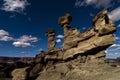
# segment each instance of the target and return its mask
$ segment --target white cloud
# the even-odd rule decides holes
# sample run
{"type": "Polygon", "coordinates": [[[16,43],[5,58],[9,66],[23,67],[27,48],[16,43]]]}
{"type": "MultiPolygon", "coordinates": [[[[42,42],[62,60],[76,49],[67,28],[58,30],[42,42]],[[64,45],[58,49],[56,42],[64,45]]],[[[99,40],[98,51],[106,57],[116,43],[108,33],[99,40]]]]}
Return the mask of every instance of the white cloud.
{"type": "Polygon", "coordinates": [[[20,52],[21,55],[22,53],[24,57],[32,56],[30,54],[30,52],[26,51],[22,51],[24,52],[20,52]]]}
{"type": "Polygon", "coordinates": [[[120,40],[120,37],[117,37],[116,35],[115,40],[120,40]]]}
{"type": "Polygon", "coordinates": [[[27,47],[32,46],[31,43],[33,42],[37,42],[38,40],[38,38],[37,37],[33,37],[30,35],[31,36],[24,35],[22,36],[18,39],[17,38],[15,42],[13,42],[13,45],[16,47],[27,47]]]}
{"type": "Polygon", "coordinates": [[[108,14],[109,18],[113,20],[114,21],[119,21],[120,19],[120,7],[116,8],[113,10],[108,14]]]}
{"type": "Polygon", "coordinates": [[[95,16],[95,14],[91,13],[90,14],[91,17],[95,16]]]}
{"type": "Polygon", "coordinates": [[[112,4],[112,0],[86,0],[80,1],[82,0],[76,0],[75,5],[75,6],[79,7],[83,6],[87,6],[91,5],[95,7],[96,8],[105,7],[103,8],[107,7],[110,7],[112,4]]]}
{"type": "Polygon", "coordinates": [[[23,42],[16,41],[18,42],[13,42],[13,45],[16,47],[26,47],[31,46],[31,43],[23,42]]]}
{"type": "Polygon", "coordinates": [[[9,33],[8,32],[4,30],[0,30],[0,36],[9,35],[9,33]]]}
{"type": "Polygon", "coordinates": [[[83,30],[87,29],[85,28],[87,27],[82,27],[83,30]]]}
{"type": "Polygon", "coordinates": [[[119,27],[120,29],[120,24],[116,27],[119,27]]]}
{"type": "Polygon", "coordinates": [[[108,53],[106,49],[105,52],[106,53],[108,53]]]}
{"type": "Polygon", "coordinates": [[[120,44],[114,44],[109,47],[120,47],[120,44]]]}
{"type": "Polygon", "coordinates": [[[9,12],[19,12],[20,13],[24,11],[27,5],[28,5],[30,4],[26,1],[28,0],[3,0],[4,2],[4,3],[1,8],[1,10],[3,10],[9,12]]]}
{"type": "Polygon", "coordinates": [[[82,30],[86,30],[86,27],[82,27],[82,30]]]}
{"type": "Polygon", "coordinates": [[[38,38],[36,37],[32,37],[31,35],[27,36],[28,35],[25,35],[21,36],[18,40],[18,41],[23,42],[29,42],[27,41],[33,42],[37,42],[38,40],[38,38]]]}
{"type": "Polygon", "coordinates": [[[115,53],[113,54],[118,55],[120,53],[115,53]]]}
{"type": "Polygon", "coordinates": [[[39,51],[43,51],[42,47],[41,49],[40,47],[39,51]]]}
{"type": "Polygon", "coordinates": [[[0,36],[0,41],[9,41],[13,40],[13,38],[8,36],[0,36]]]}
{"type": "Polygon", "coordinates": [[[0,41],[9,41],[13,40],[12,36],[11,38],[8,32],[4,30],[0,30],[0,41]]]}
{"type": "Polygon", "coordinates": [[[107,51],[111,52],[115,52],[119,50],[120,50],[120,44],[114,44],[108,48],[107,51]]]}
{"type": "Polygon", "coordinates": [[[56,42],[58,43],[62,42],[61,39],[57,39],[56,42]]]}
{"type": "Polygon", "coordinates": [[[22,51],[24,52],[20,52],[23,54],[28,54],[28,52],[22,51]]]}
{"type": "Polygon", "coordinates": [[[64,38],[64,36],[62,35],[58,35],[57,38],[64,38]]]}
{"type": "Polygon", "coordinates": [[[119,47],[115,50],[120,50],[120,47],[119,47]]]}

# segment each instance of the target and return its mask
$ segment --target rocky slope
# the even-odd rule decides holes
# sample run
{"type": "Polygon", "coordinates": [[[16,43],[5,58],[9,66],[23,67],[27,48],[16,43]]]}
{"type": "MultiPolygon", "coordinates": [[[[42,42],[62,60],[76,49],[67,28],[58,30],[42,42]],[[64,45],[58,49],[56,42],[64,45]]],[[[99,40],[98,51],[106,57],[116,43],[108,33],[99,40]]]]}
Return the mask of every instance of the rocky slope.
{"type": "Polygon", "coordinates": [[[107,15],[108,11],[109,10],[105,9],[104,10],[98,13],[93,20],[93,27],[84,32],[83,33],[79,32],[77,28],[71,28],[70,23],[72,20],[72,18],[70,14],[66,14],[65,16],[59,17],[58,23],[64,30],[64,39],[63,48],[61,49],[55,49],[54,47],[56,43],[55,43],[54,39],[55,33],[56,31],[53,29],[49,29],[46,34],[47,34],[48,38],[48,50],[50,51],[46,52],[42,51],[40,54],[36,55],[36,56],[31,66],[25,68],[17,69],[16,69],[12,72],[13,80],[116,80],[120,79],[119,74],[120,76],[120,68],[117,68],[109,66],[106,62],[105,64],[105,57],[106,55],[105,50],[114,43],[114,38],[113,34],[116,30],[114,23],[111,21],[107,15]]]}
{"type": "Polygon", "coordinates": [[[29,57],[22,57],[24,58],[16,57],[2,57],[1,55],[0,60],[0,80],[10,80],[12,76],[11,77],[11,73],[14,69],[19,68],[23,68],[29,66],[30,66],[30,64],[33,60],[32,56],[31,58],[29,57]]]}

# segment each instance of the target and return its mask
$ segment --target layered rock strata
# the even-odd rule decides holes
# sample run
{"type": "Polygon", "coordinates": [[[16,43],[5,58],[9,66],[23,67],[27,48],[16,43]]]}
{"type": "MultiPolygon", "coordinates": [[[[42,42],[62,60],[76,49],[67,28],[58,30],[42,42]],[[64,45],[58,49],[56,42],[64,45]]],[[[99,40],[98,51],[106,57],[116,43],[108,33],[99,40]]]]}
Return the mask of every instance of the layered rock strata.
{"type": "Polygon", "coordinates": [[[56,42],[55,44],[54,38],[55,34],[55,30],[53,29],[48,29],[48,32],[47,30],[46,34],[48,37],[48,51],[50,51],[54,49],[56,42]]]}
{"type": "Polygon", "coordinates": [[[72,58],[77,55],[86,55],[84,56],[89,57],[91,56],[95,58],[105,57],[105,52],[104,52],[99,55],[99,54],[101,51],[105,51],[110,45],[114,44],[114,38],[113,33],[116,31],[115,26],[112,21],[111,21],[107,15],[108,11],[109,10],[105,9],[104,10],[97,14],[93,20],[93,27],[87,30],[87,31],[83,33],[77,32],[79,31],[75,28],[76,29],[71,29],[70,27],[70,23],[72,18],[71,17],[69,13],[69,17],[67,13],[66,15],[59,18],[58,22],[64,29],[64,39],[63,48],[65,51],[63,56],[63,60],[65,60],[69,58],[72,58]]]}
{"type": "MultiPolygon", "coordinates": [[[[23,74],[27,75],[25,76],[23,76],[21,80],[25,79],[28,80],[94,80],[99,80],[95,77],[100,76],[102,76],[106,74],[111,75],[105,70],[109,69],[113,69],[110,67],[105,65],[108,65],[103,61],[105,61],[105,57],[106,55],[105,50],[114,43],[114,38],[113,34],[116,30],[114,23],[111,21],[107,15],[108,11],[108,9],[104,9],[104,10],[97,14],[93,20],[93,27],[82,33],[79,32],[77,28],[71,28],[70,23],[72,20],[72,18],[70,14],[66,14],[65,16],[59,17],[58,22],[58,23],[64,30],[64,40],[63,47],[62,49],[58,49],[54,48],[56,43],[55,44],[54,38],[55,34],[55,30],[53,29],[48,30],[46,34],[48,37],[48,52],[45,52],[43,51],[35,57],[34,61],[31,66],[20,71],[23,71],[23,74]]],[[[99,77],[100,80],[108,80],[107,77],[104,76],[106,79],[99,77]]],[[[15,71],[12,72],[13,76],[15,76],[15,71]]],[[[15,80],[16,77],[13,77],[13,80],[15,80]]],[[[16,71],[18,72],[19,72],[19,70],[16,71]]],[[[20,77],[21,76],[16,76],[18,77],[20,77]]]]}

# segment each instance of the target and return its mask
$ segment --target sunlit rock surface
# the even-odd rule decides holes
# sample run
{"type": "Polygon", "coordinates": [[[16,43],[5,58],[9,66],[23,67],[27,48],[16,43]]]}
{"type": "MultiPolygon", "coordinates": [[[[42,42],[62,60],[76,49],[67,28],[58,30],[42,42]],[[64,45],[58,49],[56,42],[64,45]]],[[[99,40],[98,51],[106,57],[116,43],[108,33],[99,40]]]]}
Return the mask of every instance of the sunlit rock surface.
{"type": "Polygon", "coordinates": [[[106,57],[104,53],[103,56],[102,55],[102,53],[99,57],[99,54],[98,56],[97,54],[101,51],[106,50],[110,45],[114,44],[114,38],[113,34],[116,30],[114,25],[112,21],[111,21],[107,15],[108,11],[109,10],[105,9],[104,10],[98,13],[93,20],[93,27],[92,27],[85,32],[83,33],[78,32],[78,30],[76,29],[71,29],[69,24],[70,24],[71,19],[70,21],[68,16],[67,18],[67,13],[66,15],[59,18],[60,20],[58,21],[60,25],[64,28],[64,33],[65,31],[64,36],[65,36],[64,39],[63,48],[65,51],[63,57],[64,61],[65,60],[69,58],[73,58],[76,55],[85,55],[87,57],[93,56],[97,58],[100,57],[106,57]],[[61,21],[62,17],[64,22],[61,21]],[[95,55],[96,55],[97,55],[96,57],[95,55]],[[63,18],[64,17],[66,18],[63,18]]]}
{"type": "MultiPolygon", "coordinates": [[[[25,71],[25,67],[21,70],[16,70],[16,75],[13,75],[13,79],[14,80],[14,78],[17,78],[17,74],[19,74],[19,72],[23,71],[23,74],[26,74],[22,77],[21,77],[21,80],[116,80],[120,79],[119,74],[120,76],[120,68],[112,67],[106,63],[105,62],[105,57],[106,55],[105,50],[114,43],[114,38],[113,34],[116,30],[114,23],[111,21],[107,15],[108,11],[109,10],[105,9],[104,10],[98,13],[93,20],[93,27],[84,32],[83,33],[79,32],[77,28],[71,28],[70,23],[72,20],[72,16],[69,14],[68,13],[64,16],[59,17],[58,22],[59,25],[63,28],[64,32],[64,40],[63,47],[62,49],[58,49],[54,48],[56,44],[54,39],[55,33],[56,31],[53,29],[49,29],[46,34],[48,37],[48,52],[45,52],[43,51],[35,57],[33,62],[25,71]],[[24,76],[24,79],[22,79],[23,78],[24,76]]],[[[15,69],[14,72],[12,73],[15,73],[15,69]]]]}

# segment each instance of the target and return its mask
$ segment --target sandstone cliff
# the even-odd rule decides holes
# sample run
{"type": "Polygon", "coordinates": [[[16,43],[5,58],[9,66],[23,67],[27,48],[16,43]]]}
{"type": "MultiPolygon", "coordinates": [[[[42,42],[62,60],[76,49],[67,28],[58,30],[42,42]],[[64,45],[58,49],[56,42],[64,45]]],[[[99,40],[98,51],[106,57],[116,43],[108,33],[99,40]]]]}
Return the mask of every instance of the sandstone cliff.
{"type": "Polygon", "coordinates": [[[108,11],[109,10],[105,9],[104,10],[98,13],[93,20],[93,27],[82,33],[79,32],[77,28],[71,28],[70,23],[72,20],[72,18],[70,14],[66,14],[65,16],[59,17],[58,22],[58,23],[64,30],[64,38],[63,49],[55,49],[54,47],[56,43],[55,44],[54,38],[55,34],[55,30],[53,29],[49,29],[46,33],[46,34],[48,37],[48,52],[45,52],[43,51],[35,57],[34,61],[31,66],[28,67],[23,69],[19,69],[15,70],[12,72],[13,80],[26,80],[24,79],[31,80],[110,80],[114,78],[108,79],[108,77],[106,77],[112,75],[109,73],[110,71],[117,77],[113,79],[116,79],[120,77],[114,74],[120,70],[119,68],[113,68],[107,64],[105,62],[105,57],[106,55],[105,50],[114,43],[114,38],[113,34],[116,30],[114,23],[111,21],[107,15],[108,11]],[[25,76],[20,75],[23,73],[25,76]],[[107,76],[103,76],[106,74],[107,76]],[[21,77],[18,79],[16,78],[21,77]]]}

